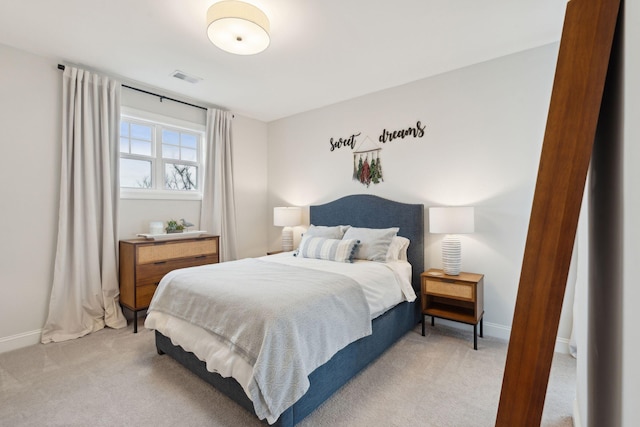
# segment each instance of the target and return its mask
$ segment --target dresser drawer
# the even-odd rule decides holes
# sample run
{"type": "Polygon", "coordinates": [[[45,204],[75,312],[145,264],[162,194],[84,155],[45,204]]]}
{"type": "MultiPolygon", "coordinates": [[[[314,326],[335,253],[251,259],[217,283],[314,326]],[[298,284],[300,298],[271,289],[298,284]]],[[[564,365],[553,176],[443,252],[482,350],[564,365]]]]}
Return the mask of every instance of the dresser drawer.
{"type": "Polygon", "coordinates": [[[155,263],[140,264],[136,266],[136,286],[143,286],[151,284],[157,285],[164,276],[171,271],[176,269],[197,266],[201,265],[218,263],[218,255],[203,255],[195,257],[164,261],[160,261],[155,263]]]}
{"type": "Polygon", "coordinates": [[[151,285],[138,286],[136,292],[136,307],[148,307],[150,303],[156,289],[158,285],[154,284],[149,284],[151,285]]]}
{"type": "Polygon", "coordinates": [[[425,292],[431,294],[442,295],[442,296],[466,299],[471,300],[473,299],[473,287],[465,283],[451,282],[447,282],[431,280],[425,280],[425,292]]]}
{"type": "Polygon", "coordinates": [[[198,241],[186,241],[170,242],[161,244],[147,245],[140,245],[138,248],[137,258],[138,264],[147,264],[176,259],[185,258],[191,258],[196,256],[217,255],[217,247],[215,239],[207,239],[198,241]]]}

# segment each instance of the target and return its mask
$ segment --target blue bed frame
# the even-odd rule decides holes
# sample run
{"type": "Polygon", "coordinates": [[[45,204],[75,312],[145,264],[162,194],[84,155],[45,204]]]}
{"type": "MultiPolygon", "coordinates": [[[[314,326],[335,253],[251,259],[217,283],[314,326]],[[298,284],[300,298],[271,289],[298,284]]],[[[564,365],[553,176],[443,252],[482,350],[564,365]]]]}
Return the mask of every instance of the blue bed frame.
{"type": "MultiPolygon", "coordinates": [[[[420,320],[419,299],[413,303],[403,302],[372,321],[372,334],[349,345],[334,355],[329,361],[312,372],[309,377],[310,387],[306,394],[282,414],[274,425],[284,427],[293,426],[299,422],[406,333],[415,327],[420,320]]],[[[378,228],[399,227],[399,235],[409,238],[411,242],[408,252],[408,259],[412,266],[412,286],[420,296],[420,275],[424,270],[424,206],[420,204],[410,204],[400,203],[370,195],[352,195],[321,205],[310,207],[310,224],[331,226],[348,224],[357,227],[378,228]]],[[[170,339],[156,331],[156,346],[159,354],[168,354],[190,370],[238,403],[250,412],[254,413],[253,405],[240,386],[233,378],[223,378],[218,374],[207,371],[204,363],[194,355],[171,343],[170,339]]]]}

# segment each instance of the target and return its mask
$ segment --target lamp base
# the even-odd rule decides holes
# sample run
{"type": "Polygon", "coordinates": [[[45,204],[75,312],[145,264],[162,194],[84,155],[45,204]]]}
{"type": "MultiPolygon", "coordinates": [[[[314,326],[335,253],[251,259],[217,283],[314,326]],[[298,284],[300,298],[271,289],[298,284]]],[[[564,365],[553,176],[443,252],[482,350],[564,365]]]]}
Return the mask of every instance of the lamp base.
{"type": "Polygon", "coordinates": [[[442,242],[442,256],[443,270],[445,274],[453,276],[459,275],[461,263],[461,243],[459,239],[456,235],[447,235],[442,242]]]}
{"type": "Polygon", "coordinates": [[[282,231],[282,248],[283,252],[288,252],[293,250],[293,229],[290,227],[284,227],[282,231]]]}

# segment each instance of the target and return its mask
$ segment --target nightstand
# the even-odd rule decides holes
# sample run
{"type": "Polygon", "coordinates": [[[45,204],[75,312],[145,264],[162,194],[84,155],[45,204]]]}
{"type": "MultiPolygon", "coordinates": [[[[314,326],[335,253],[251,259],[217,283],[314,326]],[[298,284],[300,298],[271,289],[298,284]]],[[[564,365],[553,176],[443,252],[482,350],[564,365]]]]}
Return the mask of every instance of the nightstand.
{"type": "Polygon", "coordinates": [[[425,336],[425,316],[431,316],[431,323],[433,327],[435,317],[473,325],[474,329],[474,349],[477,350],[478,323],[480,327],[479,337],[483,337],[483,317],[484,313],[483,302],[483,275],[463,272],[456,276],[449,276],[439,269],[431,269],[421,274],[422,335],[425,336]]]}

